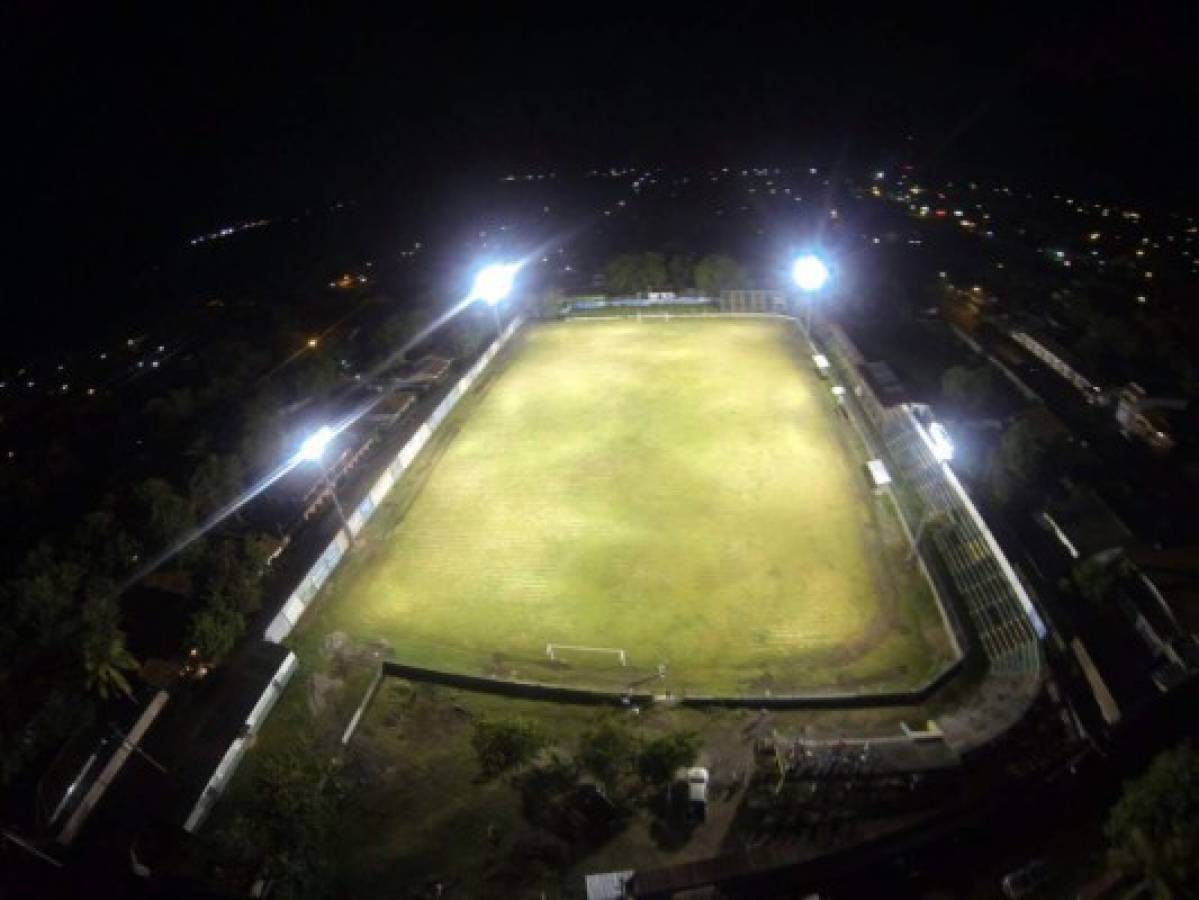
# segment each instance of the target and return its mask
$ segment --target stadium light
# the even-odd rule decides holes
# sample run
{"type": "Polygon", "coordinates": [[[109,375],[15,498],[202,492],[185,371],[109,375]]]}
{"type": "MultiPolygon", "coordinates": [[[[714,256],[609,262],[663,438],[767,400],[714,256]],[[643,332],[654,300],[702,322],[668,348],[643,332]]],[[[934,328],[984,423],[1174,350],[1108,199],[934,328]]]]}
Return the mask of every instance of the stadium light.
{"type": "Polygon", "coordinates": [[[825,286],[830,276],[828,267],[818,256],[808,253],[797,258],[793,264],[791,274],[795,283],[803,293],[806,299],[804,319],[804,330],[810,337],[812,309],[814,304],[814,295],[825,286]]]}
{"type": "Polygon", "coordinates": [[[317,462],[323,479],[327,486],[348,540],[353,541],[353,536],[334,484],[324,460],[325,451],[337,433],[327,425],[320,428],[303,441],[295,457],[297,462],[317,462]]]}
{"type": "Polygon", "coordinates": [[[477,273],[467,301],[481,300],[491,307],[497,336],[501,334],[501,327],[498,306],[512,291],[516,276],[521,267],[521,263],[498,263],[487,265],[477,273]]]}
{"type": "Polygon", "coordinates": [[[805,254],[795,261],[792,268],[792,277],[799,288],[807,293],[811,293],[820,290],[827,282],[830,274],[827,266],[820,258],[812,254],[805,254]]]}
{"type": "Polygon", "coordinates": [[[328,426],[323,426],[303,441],[296,455],[297,460],[307,462],[321,461],[325,451],[335,435],[334,431],[328,426]]]}
{"type": "Polygon", "coordinates": [[[520,268],[520,262],[511,264],[491,264],[480,270],[476,275],[469,299],[473,300],[480,299],[494,307],[507,297],[511,293],[516,275],[520,268]]]}

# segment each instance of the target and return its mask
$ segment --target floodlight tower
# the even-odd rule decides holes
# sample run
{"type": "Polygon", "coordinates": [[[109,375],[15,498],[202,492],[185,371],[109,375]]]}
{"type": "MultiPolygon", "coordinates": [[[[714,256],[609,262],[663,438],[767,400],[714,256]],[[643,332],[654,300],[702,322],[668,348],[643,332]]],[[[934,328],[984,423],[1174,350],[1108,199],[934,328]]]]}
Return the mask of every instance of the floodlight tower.
{"type": "Polygon", "coordinates": [[[323,479],[328,487],[343,528],[349,541],[353,542],[353,536],[334,484],[324,460],[325,451],[337,433],[328,426],[323,426],[302,442],[295,458],[299,462],[316,462],[319,466],[323,479]]]}
{"type": "Polygon", "coordinates": [[[492,309],[497,338],[502,330],[497,306],[511,294],[516,275],[521,267],[521,263],[497,263],[486,266],[477,273],[468,300],[481,299],[492,309]]]}
{"type": "Polygon", "coordinates": [[[809,253],[803,255],[796,259],[792,267],[792,278],[806,299],[804,324],[806,333],[810,338],[811,319],[815,296],[826,284],[830,275],[828,267],[818,256],[809,253]]]}

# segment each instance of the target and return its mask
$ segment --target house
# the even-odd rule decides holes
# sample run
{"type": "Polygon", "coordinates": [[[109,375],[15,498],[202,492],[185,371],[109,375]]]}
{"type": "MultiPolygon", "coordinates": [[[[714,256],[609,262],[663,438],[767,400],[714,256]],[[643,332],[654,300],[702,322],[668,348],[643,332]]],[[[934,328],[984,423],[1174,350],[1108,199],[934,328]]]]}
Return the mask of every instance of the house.
{"type": "Polygon", "coordinates": [[[1131,382],[1117,393],[1116,420],[1121,434],[1128,438],[1138,440],[1155,452],[1166,453],[1173,449],[1175,442],[1170,424],[1164,410],[1184,410],[1187,405],[1186,399],[1149,396],[1145,388],[1135,382],[1131,382]]]}
{"type": "Polygon", "coordinates": [[[1082,393],[1089,403],[1100,403],[1103,399],[1102,389],[1097,383],[1081,370],[1081,365],[1071,352],[1044,335],[1023,329],[1012,329],[1009,333],[1010,338],[1055,373],[1066,380],[1082,393]]]}

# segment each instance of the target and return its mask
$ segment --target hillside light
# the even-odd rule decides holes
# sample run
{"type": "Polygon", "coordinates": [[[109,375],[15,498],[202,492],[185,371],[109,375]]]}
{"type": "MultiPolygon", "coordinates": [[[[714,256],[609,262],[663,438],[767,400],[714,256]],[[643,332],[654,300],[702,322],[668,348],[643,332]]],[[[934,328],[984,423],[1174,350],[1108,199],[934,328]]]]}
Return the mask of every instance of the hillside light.
{"type": "Polygon", "coordinates": [[[302,442],[295,458],[297,462],[315,462],[319,464],[321,475],[327,486],[348,540],[352,542],[353,536],[346,516],[337,494],[335,486],[324,460],[325,451],[337,433],[328,426],[323,426],[302,442]]]}

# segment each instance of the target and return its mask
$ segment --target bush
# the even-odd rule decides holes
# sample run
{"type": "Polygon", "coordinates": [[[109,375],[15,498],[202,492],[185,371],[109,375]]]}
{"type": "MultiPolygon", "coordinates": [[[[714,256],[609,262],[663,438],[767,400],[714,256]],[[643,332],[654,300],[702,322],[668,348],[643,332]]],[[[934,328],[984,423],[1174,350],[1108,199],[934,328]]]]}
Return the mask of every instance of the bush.
{"type": "Polygon", "coordinates": [[[672,779],[677,770],[691,765],[697,757],[700,745],[699,736],[692,732],[679,732],[661,736],[645,744],[641,749],[637,757],[637,771],[642,780],[651,785],[665,785],[672,779]]]}
{"type": "Polygon", "coordinates": [[[589,730],[582,737],[576,759],[580,766],[592,775],[609,791],[614,787],[619,776],[631,768],[636,752],[636,740],[625,726],[610,719],[605,719],[589,730]]]}
{"type": "Polygon", "coordinates": [[[480,719],[476,724],[472,740],[483,774],[489,778],[511,769],[516,769],[528,763],[548,742],[546,736],[532,723],[525,719],[516,718],[501,720],[480,719]]]}

